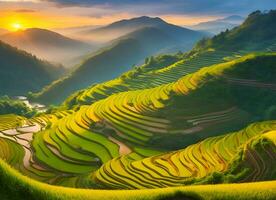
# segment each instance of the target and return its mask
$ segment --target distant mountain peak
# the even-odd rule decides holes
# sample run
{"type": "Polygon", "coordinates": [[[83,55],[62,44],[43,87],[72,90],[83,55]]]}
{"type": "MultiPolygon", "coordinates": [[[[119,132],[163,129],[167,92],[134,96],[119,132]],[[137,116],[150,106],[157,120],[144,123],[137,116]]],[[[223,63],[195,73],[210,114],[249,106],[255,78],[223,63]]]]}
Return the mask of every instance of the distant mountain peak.
{"type": "Polygon", "coordinates": [[[137,24],[147,24],[151,25],[162,24],[167,24],[164,20],[158,17],[141,16],[140,17],[136,17],[134,18],[121,20],[113,23],[107,26],[108,27],[119,26],[123,26],[127,25],[129,26],[137,24]]]}
{"type": "Polygon", "coordinates": [[[137,20],[136,21],[142,20],[141,21],[145,20],[150,21],[161,22],[166,23],[164,20],[159,17],[155,17],[143,16],[139,16],[141,17],[137,17],[135,18],[129,19],[129,21],[133,20],[133,21],[137,20]]]}
{"type": "Polygon", "coordinates": [[[106,26],[95,29],[85,31],[85,32],[82,33],[86,36],[90,36],[90,38],[96,38],[95,41],[99,40],[98,41],[103,43],[112,41],[113,40],[132,32],[145,27],[153,27],[162,29],[166,29],[165,32],[169,29],[174,29],[174,30],[177,36],[181,32],[186,32],[182,34],[188,34],[192,33],[197,35],[201,35],[204,33],[201,33],[182,27],[172,24],[168,23],[161,18],[157,17],[141,16],[140,17],[136,17],[134,18],[121,20],[113,23],[106,26]]]}
{"type": "Polygon", "coordinates": [[[64,37],[66,36],[62,36],[62,35],[58,33],[47,29],[39,28],[29,28],[27,29],[18,31],[20,32],[28,34],[30,33],[37,34],[50,34],[58,36],[66,38],[64,37]]]}
{"type": "Polygon", "coordinates": [[[191,27],[192,29],[196,30],[200,30],[208,32],[215,34],[217,34],[227,29],[231,29],[240,24],[246,19],[241,16],[237,15],[232,15],[224,18],[217,19],[212,21],[202,22],[191,27]]]}
{"type": "Polygon", "coordinates": [[[236,21],[243,21],[245,18],[241,16],[237,15],[232,15],[227,17],[226,17],[222,20],[227,21],[233,21],[231,20],[236,21]]]}

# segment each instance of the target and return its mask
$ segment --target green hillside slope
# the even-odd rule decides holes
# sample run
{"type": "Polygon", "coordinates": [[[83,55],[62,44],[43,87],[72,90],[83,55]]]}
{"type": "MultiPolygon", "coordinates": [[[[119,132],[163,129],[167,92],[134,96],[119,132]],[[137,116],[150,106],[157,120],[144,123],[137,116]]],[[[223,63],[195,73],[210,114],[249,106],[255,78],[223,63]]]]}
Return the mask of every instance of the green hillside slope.
{"type": "MultiPolygon", "coordinates": [[[[101,184],[105,187],[120,188],[142,188],[146,186],[148,188],[172,186],[195,183],[202,183],[243,182],[275,179],[275,151],[276,125],[275,121],[269,121],[267,122],[257,123],[253,124],[242,130],[229,134],[207,139],[199,143],[190,146],[185,149],[157,156],[147,158],[135,161],[130,157],[123,156],[110,161],[104,165],[91,178],[96,179],[97,183],[101,184]],[[189,179],[190,176],[199,178],[193,179],[189,179]]],[[[0,192],[2,199],[19,199],[24,195],[30,199],[92,199],[114,199],[171,199],[189,197],[189,199],[252,199],[253,197],[259,199],[275,199],[275,192],[276,182],[268,182],[250,183],[226,185],[215,185],[180,187],[173,187],[165,189],[147,190],[112,191],[100,190],[90,190],[66,188],[51,186],[35,181],[22,175],[9,166],[0,159],[0,183],[3,183],[0,192]],[[235,193],[232,192],[235,187],[235,193]]],[[[9,139],[1,138],[0,142],[1,148],[0,157],[19,170],[23,157],[23,148],[9,139]],[[18,156],[14,157],[15,150],[18,156]]]]}
{"type": "Polygon", "coordinates": [[[276,10],[271,10],[271,11],[263,13],[261,11],[257,11],[250,14],[243,24],[229,31],[223,32],[211,39],[204,40],[198,44],[198,48],[212,48],[228,50],[242,48],[246,50],[255,51],[260,49],[267,45],[275,44],[276,25],[275,21],[276,21],[276,10]],[[259,45],[260,41],[263,45],[259,45]]]}
{"type": "Polygon", "coordinates": [[[137,62],[138,60],[143,58],[141,55],[143,50],[138,41],[131,39],[123,40],[112,46],[99,52],[86,60],[77,69],[67,76],[60,79],[54,82],[46,87],[39,93],[34,96],[35,99],[42,102],[46,104],[56,103],[62,101],[65,97],[69,95],[73,92],[80,89],[88,86],[93,83],[100,81],[105,81],[114,77],[116,73],[121,73],[137,62]],[[110,59],[105,59],[108,57],[110,59]]]}
{"type": "MultiPolygon", "coordinates": [[[[16,128],[15,132],[10,130],[4,131],[4,136],[15,135],[16,141],[21,141],[21,134],[31,131],[33,137],[26,139],[33,150],[32,159],[26,158],[24,166],[19,171],[35,179],[53,184],[78,187],[99,187],[98,182],[88,178],[90,174],[96,171],[104,164],[121,156],[128,155],[129,160],[140,160],[146,157],[153,156],[169,151],[181,149],[212,136],[216,136],[239,129],[254,121],[270,119],[275,119],[275,103],[276,96],[275,69],[276,55],[272,53],[265,54],[253,54],[225,63],[203,68],[195,73],[187,75],[174,82],[149,89],[118,93],[89,105],[82,106],[77,110],[71,110],[56,112],[52,114],[44,114],[21,122],[27,128],[16,128]]],[[[227,162],[231,158],[224,158],[227,162]]],[[[25,150],[29,151],[28,144],[25,150]]]]}
{"type": "Polygon", "coordinates": [[[180,49],[188,50],[188,42],[190,47],[197,41],[203,37],[203,34],[178,27],[164,24],[165,25],[159,25],[155,27],[144,27],[121,37],[111,42],[112,44],[94,54],[89,57],[70,75],[48,86],[41,92],[35,95],[36,100],[40,101],[46,104],[55,103],[59,103],[63,101],[72,93],[80,89],[86,88],[92,84],[100,83],[114,78],[131,69],[133,65],[138,64],[148,56],[160,53],[166,51],[173,52],[180,49]]]}
{"type": "Polygon", "coordinates": [[[165,151],[182,148],[210,136],[217,135],[230,130],[235,130],[253,121],[276,117],[269,111],[275,106],[274,79],[275,74],[274,65],[276,58],[275,54],[265,54],[263,55],[252,55],[227,63],[205,68],[195,73],[183,77],[176,82],[151,89],[132,91],[110,96],[89,106],[84,106],[78,111],[63,118],[56,123],[51,128],[36,135],[33,141],[33,146],[36,152],[35,158],[52,169],[59,170],[55,162],[60,161],[60,154],[63,158],[63,173],[88,173],[107,161],[120,155],[132,153],[133,159],[139,159],[152,154],[156,154],[160,150],[165,151]],[[90,154],[90,159],[85,156],[90,154]],[[51,149],[52,145],[56,150],[51,149]],[[78,167],[81,163],[82,168],[78,167]]]}
{"type": "MultiPolygon", "coordinates": [[[[132,70],[113,80],[101,84],[93,85],[88,89],[86,89],[77,92],[65,101],[65,107],[69,107],[81,105],[88,105],[112,94],[120,92],[155,87],[175,81],[185,75],[196,71],[203,67],[229,61],[255,51],[264,52],[276,52],[276,34],[270,34],[275,31],[276,21],[274,11],[267,13],[257,14],[252,13],[242,25],[230,31],[226,32],[207,40],[203,40],[190,52],[178,57],[179,61],[171,64],[162,64],[154,68],[149,69],[143,65],[138,68],[132,70]],[[225,38],[220,35],[227,35],[225,38]],[[261,21],[265,24],[260,25],[261,21]],[[256,38],[258,34],[260,36],[256,38]],[[222,38],[219,41],[218,38],[222,38]]],[[[158,63],[158,57],[154,61],[158,63]]]]}
{"type": "Polygon", "coordinates": [[[1,69],[0,76],[0,95],[23,95],[30,91],[36,92],[42,89],[46,85],[52,81],[60,77],[64,70],[61,67],[55,66],[45,61],[40,60],[33,56],[23,51],[21,51],[2,42],[0,42],[0,65],[1,69]]]}

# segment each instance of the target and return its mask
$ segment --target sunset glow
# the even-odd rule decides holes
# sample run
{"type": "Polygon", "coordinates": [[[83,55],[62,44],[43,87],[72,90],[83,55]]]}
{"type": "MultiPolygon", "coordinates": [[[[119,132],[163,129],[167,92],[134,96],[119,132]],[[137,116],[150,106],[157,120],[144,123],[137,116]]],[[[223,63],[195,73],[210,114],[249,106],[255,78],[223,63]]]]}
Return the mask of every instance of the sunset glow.
{"type": "Polygon", "coordinates": [[[14,31],[17,31],[23,29],[23,26],[19,23],[15,23],[11,24],[11,26],[14,31]]]}
{"type": "MultiPolygon", "coordinates": [[[[121,12],[117,12],[112,10],[107,10],[105,14],[103,15],[100,13],[104,12],[102,8],[92,7],[65,7],[61,8],[52,5],[51,3],[49,7],[47,2],[43,3],[39,3],[21,4],[23,6],[17,7],[18,6],[12,7],[9,5],[16,5],[14,4],[0,4],[0,27],[12,31],[16,31],[20,29],[35,28],[39,28],[52,29],[74,27],[78,26],[99,25],[106,25],[113,22],[123,19],[128,19],[139,16],[144,15],[148,15],[144,13],[140,14],[132,13],[125,11],[121,12]]],[[[172,23],[180,25],[189,25],[214,19],[221,17],[219,16],[194,16],[175,14],[168,15],[166,14],[158,15],[158,16],[172,23]]],[[[151,17],[156,17],[156,15],[152,13],[151,17]]]]}

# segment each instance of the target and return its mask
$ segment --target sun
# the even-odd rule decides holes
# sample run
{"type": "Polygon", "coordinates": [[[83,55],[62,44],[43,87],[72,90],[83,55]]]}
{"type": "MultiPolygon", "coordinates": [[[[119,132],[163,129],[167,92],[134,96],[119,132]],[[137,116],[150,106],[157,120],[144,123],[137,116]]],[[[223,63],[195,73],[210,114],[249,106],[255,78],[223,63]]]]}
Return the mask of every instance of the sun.
{"type": "Polygon", "coordinates": [[[14,23],[12,24],[11,25],[12,29],[15,31],[17,31],[23,29],[23,28],[22,24],[18,23],[14,23]]]}

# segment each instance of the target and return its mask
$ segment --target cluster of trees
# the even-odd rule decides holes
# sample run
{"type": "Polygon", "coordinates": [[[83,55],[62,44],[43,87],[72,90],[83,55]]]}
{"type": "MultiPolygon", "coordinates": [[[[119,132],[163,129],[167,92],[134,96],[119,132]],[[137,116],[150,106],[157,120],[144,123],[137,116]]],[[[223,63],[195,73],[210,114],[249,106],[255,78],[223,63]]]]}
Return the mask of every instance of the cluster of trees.
{"type": "Polygon", "coordinates": [[[272,41],[276,40],[275,36],[276,34],[276,10],[272,10],[263,12],[259,11],[256,11],[250,14],[243,24],[231,30],[227,30],[217,35],[210,39],[206,38],[197,43],[196,49],[206,48],[225,49],[235,50],[240,49],[246,49],[253,50],[258,49],[258,44],[256,47],[256,43],[260,42],[262,43],[266,42],[270,43],[272,41]]]}
{"type": "Polygon", "coordinates": [[[157,70],[165,67],[171,65],[176,62],[182,58],[184,54],[180,51],[178,53],[174,54],[167,54],[155,56],[152,56],[145,58],[144,64],[140,66],[133,66],[132,69],[123,74],[122,74],[120,78],[123,80],[130,79],[134,78],[143,73],[146,73],[152,70],[157,70]]]}
{"type": "Polygon", "coordinates": [[[7,114],[15,114],[27,117],[31,117],[36,114],[36,112],[35,110],[30,108],[24,103],[18,100],[16,100],[12,99],[7,96],[4,96],[0,97],[0,115],[7,114]]]}

